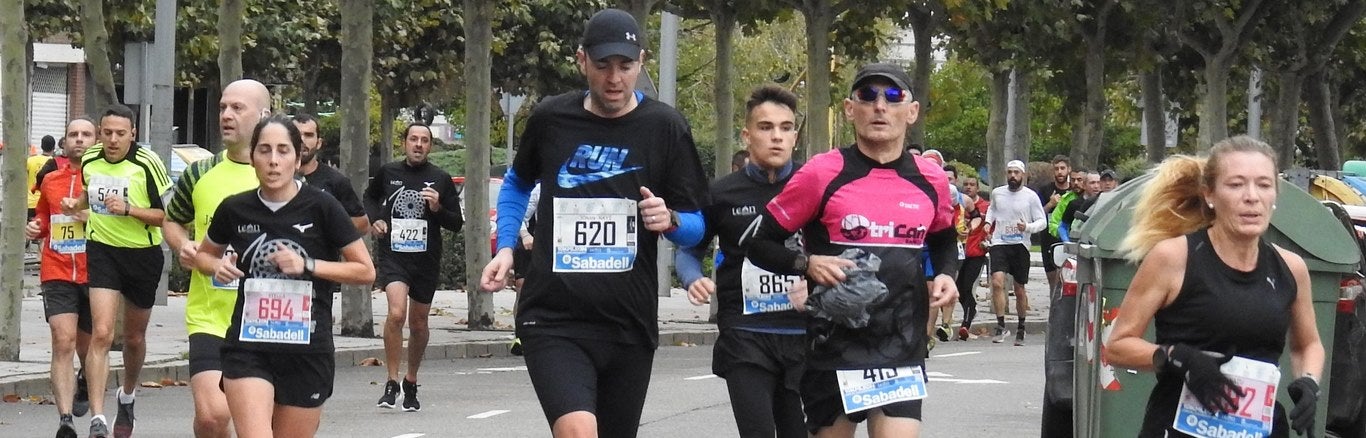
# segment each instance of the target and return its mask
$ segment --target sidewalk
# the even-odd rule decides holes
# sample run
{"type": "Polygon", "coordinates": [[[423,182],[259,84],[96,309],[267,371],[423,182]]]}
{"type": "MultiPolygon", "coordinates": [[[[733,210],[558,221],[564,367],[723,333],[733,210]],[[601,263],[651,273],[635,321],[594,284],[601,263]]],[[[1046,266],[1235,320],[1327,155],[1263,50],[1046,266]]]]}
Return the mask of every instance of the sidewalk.
{"type": "MultiPolygon", "coordinates": [[[[510,291],[494,293],[495,331],[471,331],[466,328],[467,296],[462,291],[439,291],[434,299],[430,321],[431,335],[426,357],[430,359],[500,356],[509,356],[513,319],[511,311],[516,296],[510,291]]],[[[51,354],[50,333],[44,318],[41,297],[35,295],[24,298],[22,304],[20,362],[0,361],[0,395],[17,395],[21,397],[50,395],[49,368],[51,354]]],[[[147,355],[140,378],[141,382],[189,381],[186,356],[188,345],[184,319],[185,296],[171,296],[166,306],[154,306],[147,333],[147,355]]],[[[659,299],[660,346],[714,343],[717,331],[715,324],[708,322],[708,306],[691,306],[682,289],[673,289],[671,296],[659,299]]],[[[1042,268],[1033,267],[1027,288],[1031,309],[1027,316],[1027,331],[1036,339],[1042,340],[1049,306],[1046,283],[1042,268]]],[[[354,366],[367,357],[384,358],[382,338],[362,338],[335,336],[337,367],[354,366]]],[[[973,325],[973,334],[987,334],[996,321],[990,310],[989,289],[980,287],[975,290],[979,305],[978,315],[973,325]]],[[[382,293],[375,291],[371,296],[376,336],[381,333],[387,305],[382,293]]],[[[121,380],[122,357],[120,352],[110,352],[109,388],[117,386],[121,380]]],[[[334,304],[334,320],[340,317],[340,298],[334,304]]],[[[955,325],[961,320],[961,306],[955,306],[955,325]]],[[[35,276],[26,276],[26,286],[38,284],[35,276]]],[[[1013,329],[1016,319],[1009,314],[1006,324],[1013,329]]]]}

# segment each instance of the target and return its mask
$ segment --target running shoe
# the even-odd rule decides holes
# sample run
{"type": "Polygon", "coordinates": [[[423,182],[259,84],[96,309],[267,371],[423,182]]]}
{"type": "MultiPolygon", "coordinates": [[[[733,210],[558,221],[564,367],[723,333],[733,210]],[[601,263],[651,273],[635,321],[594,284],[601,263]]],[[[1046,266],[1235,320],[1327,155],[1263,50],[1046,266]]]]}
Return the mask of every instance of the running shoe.
{"type": "Polygon", "coordinates": [[[997,326],[994,333],[993,343],[1004,343],[1009,336],[1011,332],[1003,327],[997,326]]]}
{"type": "Polygon", "coordinates": [[[519,338],[514,338],[510,346],[510,354],[514,356],[523,356],[523,349],[522,344],[519,338]]]}
{"type": "Polygon", "coordinates": [[[109,428],[102,418],[92,418],[88,438],[109,438],[109,428]]]}
{"type": "Polygon", "coordinates": [[[960,327],[958,330],[958,339],[961,341],[967,341],[971,335],[969,329],[966,327],[960,327]]]}
{"type": "Polygon", "coordinates": [[[114,438],[127,438],[131,437],[135,426],[134,403],[136,402],[123,403],[119,400],[118,405],[117,417],[114,422],[113,434],[114,438]]]}
{"type": "Polygon", "coordinates": [[[418,385],[414,382],[410,382],[405,378],[402,383],[403,401],[403,410],[406,412],[417,412],[421,410],[421,405],[417,398],[417,392],[418,385]]]}
{"type": "Polygon", "coordinates": [[[89,406],[89,395],[86,380],[83,369],[78,371],[76,378],[76,385],[72,410],[72,414],[76,417],[82,417],[88,412],[89,406]]]}
{"type": "Polygon", "coordinates": [[[401,391],[399,383],[390,379],[385,385],[384,393],[377,403],[378,407],[391,409],[395,407],[397,397],[401,391]]]}
{"type": "Polygon", "coordinates": [[[60,416],[59,428],[56,434],[56,438],[78,438],[77,432],[76,432],[72,416],[69,414],[65,414],[60,416]]]}
{"type": "Polygon", "coordinates": [[[1016,336],[1014,344],[1016,346],[1025,346],[1025,330],[1021,329],[1017,329],[1016,336]]]}
{"type": "Polygon", "coordinates": [[[949,329],[947,325],[942,325],[937,328],[935,333],[937,338],[941,342],[948,342],[950,338],[950,333],[949,329]]]}

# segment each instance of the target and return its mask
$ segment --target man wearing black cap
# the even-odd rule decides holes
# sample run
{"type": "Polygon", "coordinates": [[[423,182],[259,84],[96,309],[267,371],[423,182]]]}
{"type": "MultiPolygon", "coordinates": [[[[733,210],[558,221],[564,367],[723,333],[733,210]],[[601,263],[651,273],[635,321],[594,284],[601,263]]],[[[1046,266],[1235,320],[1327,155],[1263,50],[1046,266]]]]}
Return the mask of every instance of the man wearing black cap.
{"type": "Polygon", "coordinates": [[[850,96],[844,100],[844,112],[855,128],[856,144],[817,155],[796,172],[780,194],[769,203],[743,245],[754,265],[779,275],[802,275],[817,286],[807,303],[799,295],[792,298],[797,309],[809,304],[815,315],[807,325],[808,355],[800,391],[810,433],[824,437],[852,437],[858,423],[867,419],[872,437],[918,436],[925,389],[924,359],[927,349],[928,307],[950,304],[957,298],[955,279],[959,265],[948,179],[939,164],[911,154],[903,147],[906,130],[918,117],[919,103],[912,99],[907,75],[900,66],[873,63],[858,70],[850,96]],[[838,311],[821,303],[840,300],[849,294],[830,287],[863,288],[867,286],[847,283],[845,270],[856,264],[839,256],[847,249],[857,249],[880,258],[876,280],[886,286],[886,296],[866,306],[866,325],[824,316],[838,311]],[[806,245],[803,251],[786,249],[783,242],[800,230],[806,245]],[[927,282],[921,255],[928,250],[936,275],[927,282]]]}
{"type": "Polygon", "coordinates": [[[1100,192],[1108,192],[1114,190],[1118,183],[1116,173],[1110,169],[1105,169],[1100,174],[1100,192]]]}
{"type": "Polygon", "coordinates": [[[637,431],[658,339],[658,312],[656,266],[659,233],[680,246],[693,246],[701,240],[704,223],[699,209],[706,203],[708,187],[688,124],[677,110],[631,89],[641,71],[644,55],[636,21],[625,11],[608,8],[589,19],[576,59],[589,88],[550,97],[538,104],[529,119],[512,166],[507,171],[499,198],[497,253],[482,273],[481,286],[488,291],[501,290],[506,284],[521,223],[533,185],[542,182],[532,254],[516,317],[516,335],[521,339],[529,375],[555,436],[635,437],[637,431]]]}

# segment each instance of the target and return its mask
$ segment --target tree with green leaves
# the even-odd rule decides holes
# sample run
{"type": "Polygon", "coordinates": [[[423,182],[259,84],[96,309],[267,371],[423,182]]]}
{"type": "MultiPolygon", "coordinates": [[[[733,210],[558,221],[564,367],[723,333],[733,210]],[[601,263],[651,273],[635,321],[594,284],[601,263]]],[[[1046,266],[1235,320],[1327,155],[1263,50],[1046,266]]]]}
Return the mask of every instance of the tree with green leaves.
{"type": "Polygon", "coordinates": [[[1202,77],[1204,87],[1200,96],[1200,111],[1197,145],[1202,150],[1208,149],[1216,142],[1228,137],[1229,116],[1228,111],[1228,84],[1229,74],[1254,28],[1271,10],[1275,0],[1195,0],[1183,2],[1174,2],[1167,6],[1173,8],[1170,25],[1177,29],[1178,39],[1186,46],[1198,53],[1204,62],[1202,77]]]}
{"type": "Polygon", "coordinates": [[[81,0],[81,27],[85,39],[83,47],[90,73],[93,78],[96,108],[104,108],[119,101],[115,88],[112,70],[112,62],[109,55],[109,38],[105,22],[104,6],[102,0],[81,0]]]}

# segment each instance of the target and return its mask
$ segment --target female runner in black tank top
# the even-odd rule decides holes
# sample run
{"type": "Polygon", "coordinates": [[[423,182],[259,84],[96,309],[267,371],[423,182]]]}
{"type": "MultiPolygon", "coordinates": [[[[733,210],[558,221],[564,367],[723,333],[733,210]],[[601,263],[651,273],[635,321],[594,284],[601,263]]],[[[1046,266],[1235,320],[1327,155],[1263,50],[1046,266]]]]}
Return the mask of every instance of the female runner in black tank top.
{"type": "MultiPolygon", "coordinates": [[[[1131,260],[1142,261],[1127,292],[1104,355],[1113,366],[1157,372],[1158,381],[1150,396],[1143,422],[1141,437],[1190,436],[1173,428],[1183,387],[1188,388],[1196,401],[1190,402],[1213,412],[1232,412],[1256,405],[1237,396],[1249,390],[1239,388],[1219,368],[1235,356],[1278,366],[1288,333],[1294,367],[1292,384],[1279,386],[1296,402],[1288,417],[1284,408],[1277,402],[1271,420],[1273,437],[1287,437],[1291,428],[1303,434],[1312,432],[1324,351],[1315,326],[1307,267],[1300,256],[1263,241],[1277,197],[1277,169],[1272,151],[1265,143],[1241,135],[1218,143],[1207,160],[1183,156],[1172,157],[1162,164],[1134,210],[1142,213],[1121,248],[1131,260]],[[1155,323],[1155,344],[1142,337],[1150,322],[1155,323]]],[[[1191,428],[1207,426],[1187,414],[1191,428]]]]}

